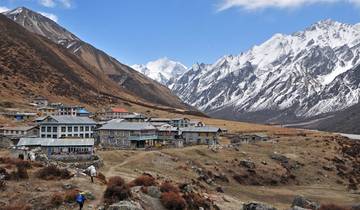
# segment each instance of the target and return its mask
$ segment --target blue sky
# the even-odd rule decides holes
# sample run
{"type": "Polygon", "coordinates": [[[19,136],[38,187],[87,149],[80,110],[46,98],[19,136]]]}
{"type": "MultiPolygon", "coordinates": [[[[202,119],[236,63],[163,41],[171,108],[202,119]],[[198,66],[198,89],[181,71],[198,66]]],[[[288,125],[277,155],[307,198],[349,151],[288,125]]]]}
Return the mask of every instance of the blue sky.
{"type": "Polygon", "coordinates": [[[171,59],[177,60],[189,66],[197,62],[212,63],[221,56],[228,54],[238,54],[248,49],[254,45],[262,43],[276,33],[292,33],[303,29],[320,20],[330,18],[338,21],[352,24],[360,22],[360,0],[0,0],[0,9],[13,8],[20,6],[25,6],[36,11],[51,14],[63,26],[84,40],[103,50],[126,64],[140,64],[166,56],[171,59]]]}

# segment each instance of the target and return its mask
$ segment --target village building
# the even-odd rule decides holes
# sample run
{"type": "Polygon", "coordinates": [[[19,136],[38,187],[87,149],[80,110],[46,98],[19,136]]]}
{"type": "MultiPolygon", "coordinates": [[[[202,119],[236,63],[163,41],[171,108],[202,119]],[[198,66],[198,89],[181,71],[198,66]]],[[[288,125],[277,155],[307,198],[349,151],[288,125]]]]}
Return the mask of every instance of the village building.
{"type": "Polygon", "coordinates": [[[43,106],[45,107],[41,107],[37,109],[37,110],[41,116],[45,116],[56,115],[58,114],[58,109],[48,106],[43,106]]]}
{"type": "Polygon", "coordinates": [[[118,118],[119,119],[121,119],[127,122],[145,122],[147,119],[147,117],[143,115],[139,114],[132,114],[130,115],[125,115],[118,118]]]}
{"type": "Polygon", "coordinates": [[[97,123],[91,119],[87,117],[65,116],[47,116],[43,121],[39,122],[40,132],[40,137],[43,138],[55,138],[53,139],[62,138],[74,137],[79,138],[93,138],[94,130],[97,123]]]}
{"type": "Polygon", "coordinates": [[[100,119],[104,120],[119,119],[124,116],[129,115],[135,114],[123,108],[117,107],[113,108],[110,108],[104,111],[105,112],[98,113],[100,119]]]}
{"type": "Polygon", "coordinates": [[[190,121],[190,119],[186,118],[173,118],[172,120],[171,118],[170,125],[171,125],[175,127],[180,128],[189,127],[190,121]]]}
{"type": "Polygon", "coordinates": [[[98,129],[98,133],[100,140],[102,146],[107,147],[130,148],[144,148],[150,146],[155,146],[155,142],[157,141],[156,128],[148,122],[136,122],[138,123],[130,122],[111,122],[104,125],[98,129]]]}
{"type": "Polygon", "coordinates": [[[169,118],[150,118],[149,117],[148,122],[155,123],[160,123],[171,124],[171,119],[169,118]]]}
{"type": "Polygon", "coordinates": [[[190,127],[180,128],[181,135],[184,140],[184,144],[207,144],[209,145],[218,144],[219,138],[220,132],[221,134],[221,130],[220,128],[204,126],[205,127],[190,127]]]}
{"type": "Polygon", "coordinates": [[[48,101],[45,97],[39,96],[35,98],[34,98],[32,102],[38,107],[44,107],[48,106],[48,101]]]}
{"type": "Polygon", "coordinates": [[[244,133],[234,138],[232,138],[231,141],[232,144],[242,143],[243,144],[255,143],[264,141],[268,141],[269,140],[269,136],[265,133],[244,133]]]}
{"type": "Polygon", "coordinates": [[[178,128],[177,128],[165,123],[151,123],[156,129],[159,142],[157,142],[163,145],[170,143],[174,143],[175,140],[179,139],[179,133],[178,128]]]}
{"type": "Polygon", "coordinates": [[[190,120],[188,124],[190,128],[191,127],[202,127],[206,126],[205,123],[201,122],[203,121],[197,120],[190,120]]]}
{"type": "Polygon", "coordinates": [[[86,109],[82,106],[74,105],[67,105],[60,103],[53,103],[49,105],[49,106],[57,110],[57,115],[64,116],[77,116],[78,112],[81,110],[86,109]]]}
{"type": "Polygon", "coordinates": [[[16,121],[25,121],[30,120],[37,116],[37,113],[23,112],[4,112],[0,113],[0,115],[1,115],[8,118],[13,119],[16,121]]]}
{"type": "Polygon", "coordinates": [[[16,149],[16,155],[23,154],[24,157],[27,157],[27,152],[35,149],[40,148],[42,153],[46,155],[49,159],[64,160],[89,160],[93,156],[94,146],[94,139],[64,139],[42,138],[21,138],[17,144],[16,149]]]}
{"type": "Polygon", "coordinates": [[[37,137],[39,132],[39,128],[36,126],[20,126],[16,127],[1,127],[0,130],[0,134],[4,136],[6,136],[12,138],[31,137],[37,137]]]}
{"type": "Polygon", "coordinates": [[[77,109],[76,116],[81,117],[90,117],[91,113],[87,110],[84,108],[82,108],[78,110],[77,109]]]}

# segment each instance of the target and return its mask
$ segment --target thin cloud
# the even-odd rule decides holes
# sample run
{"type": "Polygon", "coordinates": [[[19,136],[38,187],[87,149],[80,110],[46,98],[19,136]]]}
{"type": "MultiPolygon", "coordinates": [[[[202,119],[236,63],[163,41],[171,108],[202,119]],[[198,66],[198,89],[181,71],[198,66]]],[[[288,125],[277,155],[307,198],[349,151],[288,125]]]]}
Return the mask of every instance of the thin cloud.
{"type": "Polygon", "coordinates": [[[38,0],[39,3],[43,6],[52,8],[58,6],[58,5],[62,6],[66,8],[71,8],[72,4],[72,0],[38,0]]]}
{"type": "Polygon", "coordinates": [[[43,12],[39,12],[40,14],[54,21],[54,22],[58,22],[58,17],[54,14],[43,12]]]}
{"type": "Polygon", "coordinates": [[[49,7],[55,7],[56,5],[55,1],[53,0],[39,0],[39,2],[42,6],[49,7]]]}
{"type": "Polygon", "coordinates": [[[0,6],[0,13],[1,13],[11,10],[9,8],[2,6],[0,6]]]}
{"type": "Polygon", "coordinates": [[[221,0],[221,1],[217,8],[218,11],[223,11],[231,8],[238,7],[247,10],[254,10],[270,8],[278,8],[282,9],[289,8],[295,8],[300,7],[305,5],[309,5],[319,3],[334,3],[339,2],[357,4],[355,5],[360,5],[360,0],[221,0]]]}

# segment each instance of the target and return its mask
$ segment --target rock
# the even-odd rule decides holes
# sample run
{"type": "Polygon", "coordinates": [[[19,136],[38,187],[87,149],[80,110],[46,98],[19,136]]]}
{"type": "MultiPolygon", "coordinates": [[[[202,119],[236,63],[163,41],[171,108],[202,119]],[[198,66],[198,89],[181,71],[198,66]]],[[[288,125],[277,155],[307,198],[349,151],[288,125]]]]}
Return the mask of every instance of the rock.
{"type": "Polygon", "coordinates": [[[147,187],[147,194],[154,198],[160,198],[161,196],[161,192],[159,188],[159,187],[154,186],[151,186],[147,187]]]}
{"type": "Polygon", "coordinates": [[[88,200],[95,200],[96,198],[93,194],[92,192],[88,192],[88,191],[84,193],[85,198],[88,200]]]}
{"type": "Polygon", "coordinates": [[[359,204],[353,205],[351,209],[352,210],[360,210],[360,202],[359,204]]]}
{"type": "Polygon", "coordinates": [[[254,162],[250,160],[241,160],[240,163],[241,166],[251,169],[254,169],[256,167],[254,162]]]}
{"type": "Polygon", "coordinates": [[[217,186],[219,187],[216,187],[216,191],[220,193],[224,193],[224,191],[222,187],[221,186],[217,186]]]}
{"type": "Polygon", "coordinates": [[[77,186],[69,183],[66,183],[62,185],[62,188],[66,190],[74,189],[79,188],[77,186]]]}
{"type": "Polygon", "coordinates": [[[320,205],[317,203],[306,198],[302,196],[296,196],[293,201],[292,203],[292,207],[296,207],[295,206],[308,209],[316,210],[320,208],[320,205]]]}
{"type": "Polygon", "coordinates": [[[35,190],[35,191],[40,192],[45,192],[45,189],[44,189],[40,187],[36,187],[35,190]]]}
{"type": "Polygon", "coordinates": [[[243,210],[277,210],[277,209],[273,207],[266,204],[254,202],[249,202],[251,203],[243,204],[243,210]]]}
{"type": "Polygon", "coordinates": [[[295,206],[290,209],[291,210],[308,210],[308,209],[296,206],[295,206]]]}
{"type": "Polygon", "coordinates": [[[120,201],[120,202],[113,204],[109,206],[108,210],[144,210],[139,203],[138,203],[131,201],[120,201]]]}

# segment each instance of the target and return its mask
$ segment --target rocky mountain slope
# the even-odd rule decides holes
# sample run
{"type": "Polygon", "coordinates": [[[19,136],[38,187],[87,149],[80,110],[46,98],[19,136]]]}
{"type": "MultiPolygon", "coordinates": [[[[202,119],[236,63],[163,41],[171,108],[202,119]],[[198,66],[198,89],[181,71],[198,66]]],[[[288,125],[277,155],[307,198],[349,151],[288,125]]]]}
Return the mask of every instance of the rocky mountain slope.
{"type": "MultiPolygon", "coordinates": [[[[179,108],[188,108],[185,104],[167,88],[150,79],[118,61],[104,52],[83,41],[76,36],[59,25],[55,22],[35,12],[23,7],[22,7],[4,13],[7,17],[21,25],[29,31],[45,37],[57,44],[61,45],[65,49],[69,52],[77,56],[81,61],[85,62],[93,68],[96,74],[105,74],[131,95],[132,95],[142,100],[157,104],[179,108]]],[[[99,80],[98,85],[104,88],[108,85],[106,81],[99,80]]]]}
{"type": "Polygon", "coordinates": [[[150,78],[155,80],[162,84],[167,86],[170,88],[172,87],[176,78],[177,78],[187,71],[187,67],[181,63],[176,61],[173,61],[167,58],[162,58],[157,60],[149,62],[145,65],[141,64],[132,65],[134,66],[131,67],[150,78]]]}
{"type": "Polygon", "coordinates": [[[289,35],[277,34],[264,43],[236,56],[224,56],[213,64],[196,64],[180,78],[176,82],[172,90],[185,101],[214,116],[231,119],[262,122],[289,122],[335,112],[345,109],[359,102],[360,85],[359,87],[360,78],[357,74],[360,54],[360,24],[354,25],[345,24],[329,20],[318,22],[305,30],[289,35]]]}

